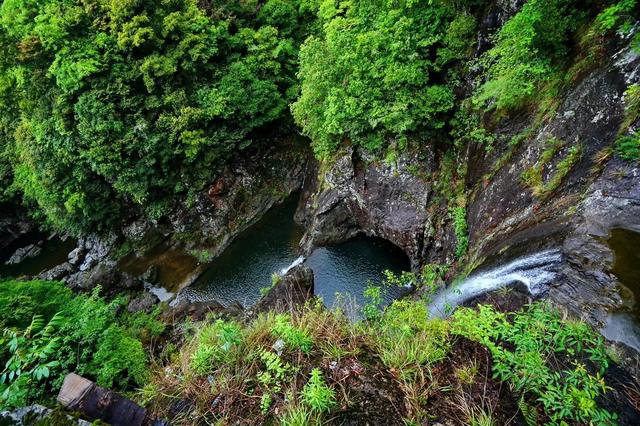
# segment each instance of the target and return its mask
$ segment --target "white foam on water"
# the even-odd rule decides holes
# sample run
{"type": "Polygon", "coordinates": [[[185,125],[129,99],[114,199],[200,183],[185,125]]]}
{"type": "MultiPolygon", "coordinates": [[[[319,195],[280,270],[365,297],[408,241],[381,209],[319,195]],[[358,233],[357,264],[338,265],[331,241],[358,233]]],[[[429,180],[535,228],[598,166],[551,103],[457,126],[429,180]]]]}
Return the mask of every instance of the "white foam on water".
{"type": "Polygon", "coordinates": [[[286,275],[290,270],[301,264],[305,261],[305,257],[301,255],[293,261],[290,265],[286,267],[281,269],[280,274],[282,276],[286,275]]]}
{"type": "Polygon", "coordinates": [[[560,250],[548,250],[531,255],[523,256],[508,263],[484,272],[473,274],[458,284],[449,286],[438,293],[429,305],[430,315],[436,317],[447,317],[455,307],[470,299],[503,287],[520,283],[524,285],[532,295],[537,295],[544,291],[548,285],[556,276],[555,267],[562,258],[560,250]]]}

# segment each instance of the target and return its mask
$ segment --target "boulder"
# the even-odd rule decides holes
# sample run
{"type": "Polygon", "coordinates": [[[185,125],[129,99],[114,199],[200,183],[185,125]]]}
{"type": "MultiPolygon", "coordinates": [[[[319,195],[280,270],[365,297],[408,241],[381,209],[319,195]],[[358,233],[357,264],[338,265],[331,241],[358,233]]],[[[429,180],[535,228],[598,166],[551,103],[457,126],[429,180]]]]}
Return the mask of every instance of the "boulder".
{"type": "Polygon", "coordinates": [[[39,255],[42,251],[42,241],[35,244],[31,244],[21,248],[17,249],[9,259],[4,263],[7,265],[17,264],[20,263],[26,259],[35,257],[39,255]]]}
{"type": "Polygon", "coordinates": [[[58,281],[63,279],[69,275],[74,272],[74,268],[72,264],[68,262],[65,262],[50,269],[38,275],[38,279],[53,281],[58,281]]]}
{"type": "Polygon", "coordinates": [[[178,300],[172,308],[164,313],[165,320],[171,320],[176,323],[184,321],[184,319],[189,318],[195,321],[203,321],[207,315],[211,313],[216,314],[221,314],[225,311],[225,307],[217,301],[204,301],[190,302],[183,298],[178,300]]]}
{"type": "Polygon", "coordinates": [[[127,311],[131,313],[140,312],[150,312],[153,308],[159,301],[157,297],[149,292],[145,291],[130,301],[127,307],[127,311]]]}
{"type": "Polygon", "coordinates": [[[293,268],[272,287],[267,294],[259,300],[252,310],[255,313],[270,311],[284,312],[293,310],[297,307],[313,297],[314,293],[314,280],[313,271],[308,267],[304,265],[300,265],[293,268]]]}
{"type": "Polygon", "coordinates": [[[0,424],[8,426],[31,426],[35,424],[67,426],[77,425],[78,426],[91,426],[90,422],[83,420],[74,418],[70,416],[40,405],[36,404],[30,406],[20,407],[10,411],[0,412],[0,424]]]}

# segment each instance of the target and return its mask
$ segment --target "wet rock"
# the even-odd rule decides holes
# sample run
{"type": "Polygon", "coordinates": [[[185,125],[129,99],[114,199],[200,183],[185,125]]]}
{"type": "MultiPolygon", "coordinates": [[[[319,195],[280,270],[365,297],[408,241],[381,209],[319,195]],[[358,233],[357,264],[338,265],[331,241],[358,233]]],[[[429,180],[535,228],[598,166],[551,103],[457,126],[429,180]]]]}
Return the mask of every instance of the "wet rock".
{"type": "Polygon", "coordinates": [[[243,316],[245,312],[244,306],[238,301],[237,300],[232,302],[227,306],[226,306],[223,312],[226,316],[232,317],[235,318],[239,318],[243,316]]]}
{"type": "Polygon", "coordinates": [[[15,250],[17,244],[19,244],[20,240],[36,229],[35,223],[28,219],[28,215],[25,208],[16,204],[0,203],[0,253],[8,254],[15,250]]]}
{"type": "Polygon", "coordinates": [[[403,249],[415,268],[422,263],[426,226],[432,213],[426,210],[432,191],[429,177],[435,166],[433,155],[428,153],[406,152],[390,163],[378,161],[361,152],[348,149],[321,175],[316,177],[315,192],[307,196],[300,208],[303,213],[298,213],[296,217],[303,217],[308,229],[300,244],[307,253],[314,247],[342,242],[360,233],[383,238],[403,249]]]}
{"type": "Polygon", "coordinates": [[[152,265],[139,277],[146,282],[151,284],[156,283],[156,282],[158,278],[158,268],[156,265],[152,265]]]}
{"type": "Polygon", "coordinates": [[[68,263],[72,265],[73,266],[78,266],[83,260],[86,253],[86,251],[84,247],[76,247],[75,249],[71,251],[68,255],[68,263]]]}
{"type": "Polygon", "coordinates": [[[64,263],[56,266],[49,270],[42,273],[38,275],[38,278],[44,280],[57,281],[62,280],[67,276],[75,271],[74,266],[68,262],[64,263]]]}
{"type": "Polygon", "coordinates": [[[189,248],[206,247],[213,257],[219,255],[237,235],[257,220],[275,204],[282,201],[302,185],[307,160],[309,152],[306,144],[299,141],[277,141],[271,146],[252,149],[232,161],[218,174],[218,178],[209,189],[198,194],[192,207],[179,206],[169,216],[169,225],[173,234],[190,237],[181,241],[189,248]]]}
{"type": "Polygon", "coordinates": [[[138,279],[118,270],[116,262],[109,259],[105,259],[86,270],[81,270],[67,277],[65,281],[70,287],[88,290],[92,289],[99,285],[107,291],[116,291],[122,289],[135,289],[143,287],[142,282],[138,279]]]}
{"type": "Polygon", "coordinates": [[[157,297],[150,293],[145,291],[131,300],[127,306],[127,311],[131,313],[140,312],[150,312],[153,308],[159,301],[157,297]]]}
{"type": "Polygon", "coordinates": [[[225,311],[225,307],[217,301],[204,301],[190,302],[185,299],[181,299],[169,310],[163,314],[166,320],[172,320],[176,323],[182,322],[185,318],[190,318],[194,321],[203,321],[208,314],[221,314],[225,311]]]}
{"type": "Polygon", "coordinates": [[[17,408],[11,411],[0,412],[0,424],[8,426],[31,426],[35,424],[48,424],[62,426],[68,425],[91,426],[90,422],[83,420],[74,418],[70,416],[48,408],[41,405],[34,404],[29,406],[17,408]]]}
{"type": "Polygon", "coordinates": [[[611,44],[608,56],[614,59],[592,71],[565,93],[556,113],[521,145],[515,148],[508,162],[493,174],[490,169],[508,149],[507,142],[530,125],[529,118],[521,116],[503,120],[494,131],[500,141],[494,153],[486,153],[483,147],[470,148],[467,182],[472,188],[467,217],[470,234],[470,257],[476,261],[502,256],[504,262],[511,256],[539,251],[548,248],[560,248],[564,259],[557,276],[547,294],[555,302],[599,328],[606,314],[622,305],[617,279],[611,273],[613,254],[604,241],[612,228],[640,229],[640,182],[637,164],[622,161],[613,155],[599,163],[595,160],[600,152],[614,143],[624,116],[623,94],[629,84],[640,82],[640,57],[623,44],[611,44]],[[564,141],[565,145],[543,169],[543,179],[546,183],[557,172],[558,162],[565,157],[568,147],[581,145],[582,155],[555,190],[545,197],[537,197],[522,183],[521,172],[536,164],[551,137],[564,141]]]}
{"type": "Polygon", "coordinates": [[[7,265],[17,264],[20,263],[26,259],[35,257],[39,255],[42,251],[42,240],[39,243],[33,244],[17,249],[9,259],[4,263],[7,265]]]}
{"type": "Polygon", "coordinates": [[[300,265],[293,268],[274,286],[269,291],[266,295],[259,300],[252,310],[255,313],[271,311],[286,312],[294,309],[314,296],[314,282],[313,271],[308,267],[304,265],[300,265]]]}

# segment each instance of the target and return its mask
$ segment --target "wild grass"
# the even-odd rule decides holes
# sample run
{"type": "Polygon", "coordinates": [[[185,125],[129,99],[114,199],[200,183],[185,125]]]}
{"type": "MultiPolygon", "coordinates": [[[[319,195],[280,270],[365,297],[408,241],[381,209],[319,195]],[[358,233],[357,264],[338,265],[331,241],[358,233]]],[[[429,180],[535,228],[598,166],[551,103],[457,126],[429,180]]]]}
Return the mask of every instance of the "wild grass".
{"type": "Polygon", "coordinates": [[[608,389],[600,383],[602,372],[609,362],[600,341],[586,325],[565,319],[552,308],[538,304],[512,314],[501,313],[489,306],[481,306],[478,311],[461,307],[450,320],[430,319],[425,303],[420,300],[398,300],[370,318],[352,324],[341,310],[329,311],[318,302],[310,303],[289,314],[262,314],[247,323],[216,319],[185,328],[184,343],[172,353],[155,359],[151,382],[140,390],[137,397],[155,413],[167,417],[171,415],[174,424],[212,423],[279,423],[284,425],[323,424],[355,403],[350,382],[361,375],[371,382],[376,375],[385,374],[384,382],[401,395],[396,402],[407,424],[418,424],[431,419],[428,409],[434,398],[446,398],[453,418],[466,424],[484,425],[501,424],[494,411],[500,402],[494,393],[487,392],[487,383],[498,380],[509,384],[523,407],[532,406],[554,422],[569,419],[583,421],[612,419],[611,414],[597,407],[596,398],[608,389]],[[481,372],[476,358],[453,362],[451,358],[456,342],[462,337],[476,341],[487,347],[493,360],[481,372]],[[344,365],[359,365],[358,369],[344,377],[340,371],[344,365]],[[172,407],[188,402],[180,414],[171,413],[172,407]],[[285,341],[278,352],[274,345],[279,339],[285,341]]]}
{"type": "Polygon", "coordinates": [[[566,146],[566,142],[556,138],[551,138],[546,141],[546,146],[537,162],[528,169],[523,172],[521,176],[522,181],[531,189],[534,196],[540,199],[544,199],[558,188],[564,179],[581,157],[583,149],[581,144],[574,145],[566,149],[566,154],[556,165],[554,171],[545,182],[543,176],[544,168],[548,166],[560,151],[566,146]]]}

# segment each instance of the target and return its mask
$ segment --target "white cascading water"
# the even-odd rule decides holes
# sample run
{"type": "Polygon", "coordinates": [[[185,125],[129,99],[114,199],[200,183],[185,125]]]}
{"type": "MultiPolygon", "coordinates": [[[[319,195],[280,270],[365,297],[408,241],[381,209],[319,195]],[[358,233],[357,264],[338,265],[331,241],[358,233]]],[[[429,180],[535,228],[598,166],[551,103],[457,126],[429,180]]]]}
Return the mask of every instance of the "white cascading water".
{"type": "Polygon", "coordinates": [[[171,292],[162,287],[154,286],[149,286],[147,289],[150,293],[154,295],[158,298],[160,302],[165,302],[170,300],[174,297],[174,293],[171,292]]]}
{"type": "Polygon", "coordinates": [[[287,274],[290,270],[301,264],[305,261],[305,257],[301,255],[297,258],[288,266],[280,270],[280,275],[283,276],[287,274]]]}
{"type": "Polygon", "coordinates": [[[487,271],[474,274],[457,284],[451,285],[436,295],[429,305],[430,315],[434,317],[446,317],[451,313],[452,309],[468,300],[483,294],[500,288],[518,283],[524,284],[532,295],[537,295],[544,291],[546,287],[556,276],[555,267],[560,261],[562,257],[559,250],[547,250],[538,253],[521,257],[506,264],[487,271]]]}

